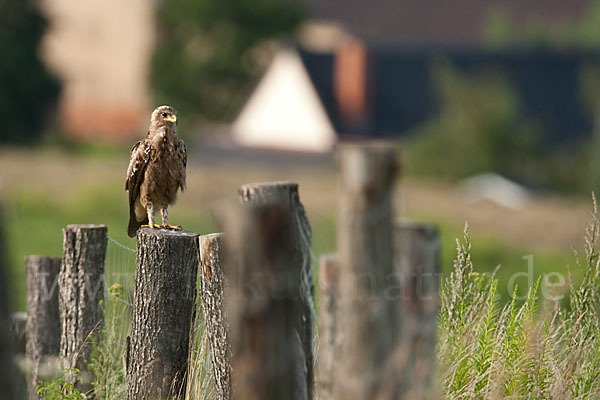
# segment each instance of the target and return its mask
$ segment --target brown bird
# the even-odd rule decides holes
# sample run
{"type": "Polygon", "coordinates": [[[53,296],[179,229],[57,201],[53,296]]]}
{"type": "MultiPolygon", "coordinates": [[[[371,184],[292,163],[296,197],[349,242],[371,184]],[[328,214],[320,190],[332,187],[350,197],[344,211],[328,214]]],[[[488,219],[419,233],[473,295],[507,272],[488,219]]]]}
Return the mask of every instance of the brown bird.
{"type": "Polygon", "coordinates": [[[147,137],[139,141],[132,147],[124,190],[128,191],[130,216],[127,232],[130,237],[135,237],[137,230],[141,227],[176,229],[181,227],[169,225],[167,207],[175,202],[178,189],[184,190],[186,185],[186,171],[187,157],[185,144],[178,136],[176,131],[177,119],[177,112],[172,106],[160,106],[153,111],[147,137]],[[162,225],[156,225],[154,217],[155,209],[160,209],[162,220],[162,225]]]}

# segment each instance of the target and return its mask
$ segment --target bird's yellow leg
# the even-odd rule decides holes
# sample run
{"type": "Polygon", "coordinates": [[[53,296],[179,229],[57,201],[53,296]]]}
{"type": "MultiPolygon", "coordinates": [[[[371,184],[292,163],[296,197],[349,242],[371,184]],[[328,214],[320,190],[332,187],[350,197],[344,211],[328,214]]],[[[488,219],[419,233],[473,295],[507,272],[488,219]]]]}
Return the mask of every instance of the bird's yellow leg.
{"type": "Polygon", "coordinates": [[[149,224],[143,225],[140,227],[143,228],[159,229],[162,227],[156,224],[155,225],[154,216],[154,210],[153,203],[149,201],[148,200],[147,211],[149,224]]]}
{"type": "Polygon", "coordinates": [[[161,209],[162,224],[161,227],[167,229],[179,230],[182,228],[179,226],[170,225],[168,221],[168,215],[167,208],[165,207],[161,209]]]}

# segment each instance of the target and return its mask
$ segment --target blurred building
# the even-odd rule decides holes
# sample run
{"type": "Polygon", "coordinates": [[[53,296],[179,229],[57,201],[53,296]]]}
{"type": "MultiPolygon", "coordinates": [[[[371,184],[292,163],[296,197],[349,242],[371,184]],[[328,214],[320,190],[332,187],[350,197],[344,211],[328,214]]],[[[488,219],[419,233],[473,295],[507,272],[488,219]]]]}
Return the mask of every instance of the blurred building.
{"type": "Polygon", "coordinates": [[[486,29],[494,15],[506,15],[519,27],[540,21],[558,28],[571,25],[581,18],[591,0],[540,0],[524,2],[517,0],[459,0],[448,2],[425,0],[375,0],[367,4],[360,0],[293,0],[307,9],[313,19],[299,33],[296,55],[292,56],[289,49],[275,56],[274,61],[234,124],[234,138],[238,144],[304,150],[328,151],[337,140],[370,137],[395,137],[417,127],[435,115],[440,106],[432,69],[439,62],[451,64],[458,72],[469,75],[493,69],[507,76],[522,101],[524,117],[539,124],[545,145],[553,146],[590,133],[592,121],[586,113],[580,90],[580,71],[585,64],[600,62],[599,54],[572,50],[490,49],[485,43],[486,29]],[[270,83],[273,69],[290,80],[294,74],[280,71],[287,67],[279,61],[284,56],[294,60],[293,68],[311,79],[296,79],[301,89],[270,83]],[[311,114],[326,115],[327,124],[335,131],[334,139],[328,129],[310,129],[306,112],[307,107],[317,111],[311,114]],[[302,92],[317,93],[303,98],[305,107],[292,106],[302,92]],[[286,113],[278,112],[286,104],[286,113]],[[267,120],[266,115],[278,116],[267,120]]]}
{"type": "Polygon", "coordinates": [[[45,38],[42,56],[64,84],[60,103],[60,116],[62,125],[69,134],[81,138],[101,138],[115,139],[133,134],[139,135],[140,130],[146,130],[150,107],[148,81],[149,63],[154,41],[154,2],[143,0],[89,0],[83,1],[61,0],[43,0],[42,4],[50,23],[50,28],[45,38]]]}
{"type": "Polygon", "coordinates": [[[593,0],[454,0],[450,1],[430,0],[372,0],[367,2],[363,0],[288,0],[303,8],[311,18],[316,19],[333,21],[344,26],[347,30],[369,42],[418,45],[473,46],[482,44],[487,26],[491,18],[500,13],[506,14],[520,27],[543,21],[559,28],[579,19],[593,0]]]}
{"type": "MultiPolygon", "coordinates": [[[[300,32],[298,49],[277,55],[233,126],[234,136],[239,144],[324,152],[342,136],[385,136],[404,131],[427,119],[435,108],[428,67],[434,58],[445,57],[458,65],[459,70],[473,71],[492,62],[499,62],[516,80],[526,105],[536,118],[548,118],[551,130],[570,125],[580,131],[587,129],[578,100],[574,100],[575,71],[583,60],[580,54],[528,54],[482,50],[486,25],[494,14],[505,13],[518,24],[528,24],[539,19],[558,27],[572,23],[581,17],[592,0],[456,0],[449,2],[429,0],[374,0],[367,3],[361,0],[283,0],[298,4],[313,19],[300,32]],[[536,92],[527,87],[527,74],[536,74],[538,88],[548,84],[548,92],[536,92]],[[540,76],[531,71],[537,62],[547,62],[554,66],[540,76]],[[540,107],[538,101],[561,95],[565,102],[555,101],[540,107]]],[[[151,107],[148,84],[149,64],[155,36],[154,2],[142,0],[119,2],[113,0],[74,2],[70,0],[42,0],[50,24],[43,49],[44,58],[63,81],[63,92],[60,104],[62,126],[75,137],[118,139],[145,130],[151,107]]]]}

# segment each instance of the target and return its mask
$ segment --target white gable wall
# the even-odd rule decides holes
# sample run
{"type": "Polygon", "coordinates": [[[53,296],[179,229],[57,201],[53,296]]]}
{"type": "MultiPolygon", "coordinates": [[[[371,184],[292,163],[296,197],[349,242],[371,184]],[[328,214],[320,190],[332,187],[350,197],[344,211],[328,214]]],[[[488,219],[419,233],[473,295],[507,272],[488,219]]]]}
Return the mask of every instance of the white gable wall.
{"type": "Polygon", "coordinates": [[[278,148],[289,150],[323,152],[330,151],[336,140],[335,131],[305,68],[298,54],[290,49],[278,53],[254,92],[233,125],[233,137],[237,143],[248,146],[278,148]]]}

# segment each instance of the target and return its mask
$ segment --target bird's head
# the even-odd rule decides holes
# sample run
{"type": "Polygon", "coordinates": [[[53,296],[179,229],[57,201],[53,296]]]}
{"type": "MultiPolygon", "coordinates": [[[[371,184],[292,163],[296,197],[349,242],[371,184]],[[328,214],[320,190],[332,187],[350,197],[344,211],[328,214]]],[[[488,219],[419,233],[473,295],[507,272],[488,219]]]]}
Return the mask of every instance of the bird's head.
{"type": "Polygon", "coordinates": [[[158,127],[167,127],[173,125],[177,125],[178,120],[177,115],[177,111],[173,107],[164,105],[158,107],[153,111],[151,119],[151,125],[158,127]]]}

